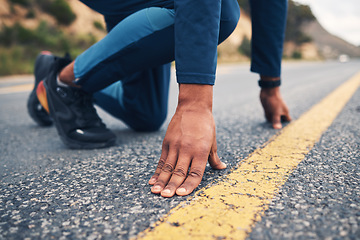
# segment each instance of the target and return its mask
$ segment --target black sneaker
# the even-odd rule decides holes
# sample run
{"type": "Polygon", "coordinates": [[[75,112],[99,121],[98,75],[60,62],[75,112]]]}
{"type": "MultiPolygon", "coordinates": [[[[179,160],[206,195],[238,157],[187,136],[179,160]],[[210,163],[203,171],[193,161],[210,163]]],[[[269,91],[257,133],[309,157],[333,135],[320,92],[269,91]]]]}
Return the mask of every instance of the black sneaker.
{"type": "Polygon", "coordinates": [[[50,126],[53,122],[47,111],[43,107],[40,103],[36,93],[36,90],[41,80],[42,80],[50,73],[50,67],[56,58],[50,52],[44,51],[37,56],[34,69],[35,80],[34,87],[28,98],[27,102],[27,106],[28,112],[31,117],[38,125],[43,126],[50,126]]]}
{"type": "MultiPolygon", "coordinates": [[[[116,140],[115,134],[105,127],[98,115],[92,101],[92,96],[79,88],[69,87],[62,87],[57,84],[57,75],[63,67],[70,63],[70,61],[63,58],[58,58],[58,56],[50,66],[51,70],[44,80],[42,85],[40,83],[38,88],[45,88],[47,101],[51,116],[54,122],[58,132],[63,142],[70,148],[76,148],[89,149],[107,147],[113,145],[116,140]]],[[[42,89],[38,89],[40,93],[42,89]]]]}

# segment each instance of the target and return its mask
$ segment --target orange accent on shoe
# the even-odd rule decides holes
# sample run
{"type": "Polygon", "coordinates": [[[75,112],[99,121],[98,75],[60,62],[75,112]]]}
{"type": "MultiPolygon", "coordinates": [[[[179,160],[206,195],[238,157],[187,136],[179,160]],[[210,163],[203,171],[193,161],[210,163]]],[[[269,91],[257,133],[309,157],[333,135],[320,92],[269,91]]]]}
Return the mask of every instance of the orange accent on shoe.
{"type": "Polygon", "coordinates": [[[45,51],[41,51],[41,54],[44,55],[52,55],[52,52],[44,50],[45,51]]]}
{"type": "Polygon", "coordinates": [[[36,91],[37,96],[40,103],[45,110],[49,113],[50,113],[49,110],[47,98],[46,94],[46,90],[43,84],[43,81],[41,81],[38,85],[36,91]]]}

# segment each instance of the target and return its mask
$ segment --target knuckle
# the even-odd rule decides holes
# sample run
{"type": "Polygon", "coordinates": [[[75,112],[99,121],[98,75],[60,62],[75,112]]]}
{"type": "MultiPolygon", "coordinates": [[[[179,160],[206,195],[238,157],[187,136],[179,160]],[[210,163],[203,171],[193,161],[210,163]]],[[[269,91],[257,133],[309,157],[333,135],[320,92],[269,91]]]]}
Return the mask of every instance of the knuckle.
{"type": "Polygon", "coordinates": [[[159,162],[158,163],[158,168],[157,166],[158,169],[162,169],[166,161],[165,160],[165,159],[160,158],[159,162]]]}
{"type": "Polygon", "coordinates": [[[173,140],[171,143],[171,147],[177,149],[179,149],[181,146],[181,142],[178,140],[173,140]]]}
{"type": "Polygon", "coordinates": [[[212,149],[210,148],[212,147],[210,143],[206,141],[197,141],[195,145],[193,142],[186,145],[187,150],[191,150],[190,152],[194,154],[194,156],[197,156],[201,158],[204,157],[206,158],[211,152],[212,149]]]}
{"type": "Polygon", "coordinates": [[[165,163],[163,167],[162,166],[162,171],[168,173],[172,173],[174,170],[174,166],[173,165],[169,163],[165,163]]]}
{"type": "Polygon", "coordinates": [[[181,149],[188,150],[192,148],[193,147],[193,143],[192,142],[187,140],[183,140],[179,145],[180,145],[181,149]]]}
{"type": "Polygon", "coordinates": [[[204,144],[204,145],[199,146],[197,149],[197,155],[200,157],[205,156],[205,157],[209,155],[211,151],[208,147],[208,146],[204,144]]]}
{"type": "Polygon", "coordinates": [[[179,167],[175,169],[173,173],[173,175],[174,175],[184,178],[186,177],[187,172],[184,168],[180,167],[179,167]]]}
{"type": "Polygon", "coordinates": [[[168,147],[170,142],[168,138],[164,138],[162,145],[164,147],[168,147]]]}
{"type": "Polygon", "coordinates": [[[188,175],[190,177],[195,178],[199,178],[201,179],[203,175],[203,171],[202,171],[199,169],[191,169],[188,175]]]}

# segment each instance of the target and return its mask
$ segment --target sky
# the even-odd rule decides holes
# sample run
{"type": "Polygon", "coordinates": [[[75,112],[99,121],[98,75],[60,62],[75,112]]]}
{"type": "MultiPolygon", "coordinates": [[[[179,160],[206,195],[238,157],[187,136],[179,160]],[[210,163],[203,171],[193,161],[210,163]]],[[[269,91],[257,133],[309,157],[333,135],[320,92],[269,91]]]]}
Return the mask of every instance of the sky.
{"type": "Polygon", "coordinates": [[[360,47],[360,0],[298,0],[293,0],[296,2],[303,4],[309,5],[313,13],[323,27],[330,33],[340,37],[353,44],[360,47]]]}

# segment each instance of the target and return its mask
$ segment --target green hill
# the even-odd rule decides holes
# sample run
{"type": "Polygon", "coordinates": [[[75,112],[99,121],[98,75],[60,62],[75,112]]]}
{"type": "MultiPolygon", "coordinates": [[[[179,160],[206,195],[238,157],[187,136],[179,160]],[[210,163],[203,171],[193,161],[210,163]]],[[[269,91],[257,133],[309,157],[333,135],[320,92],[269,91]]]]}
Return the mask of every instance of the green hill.
{"type": "Polygon", "coordinates": [[[79,1],[53,0],[0,0],[0,75],[8,75],[32,73],[33,69],[34,60],[36,56],[40,51],[45,50],[51,51],[56,54],[62,55],[67,51],[74,57],[82,52],[97,41],[101,37],[105,34],[103,22],[99,21],[99,15],[95,14],[87,24],[92,27],[86,32],[76,23],[83,17],[78,15],[88,14],[83,10],[79,11],[78,7],[79,1]],[[77,4],[75,8],[71,5],[77,4]]]}

